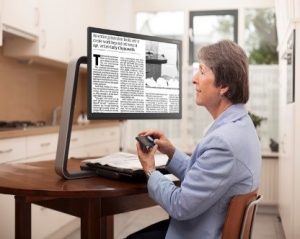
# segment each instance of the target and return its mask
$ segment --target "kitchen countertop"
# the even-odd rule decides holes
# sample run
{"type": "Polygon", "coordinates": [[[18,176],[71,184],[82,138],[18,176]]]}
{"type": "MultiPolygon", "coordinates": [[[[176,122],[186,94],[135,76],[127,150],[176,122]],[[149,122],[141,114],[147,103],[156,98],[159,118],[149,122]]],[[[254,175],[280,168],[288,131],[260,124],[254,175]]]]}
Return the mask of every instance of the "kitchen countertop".
{"type": "MultiPolygon", "coordinates": [[[[13,138],[20,137],[38,135],[54,133],[58,133],[59,131],[59,126],[45,126],[41,127],[31,127],[20,129],[12,129],[0,131],[0,140],[3,139],[13,138]]],[[[72,130],[82,130],[92,128],[116,126],[119,124],[119,121],[115,121],[105,120],[106,121],[92,123],[83,125],[74,124],[72,127],[72,130]]]]}

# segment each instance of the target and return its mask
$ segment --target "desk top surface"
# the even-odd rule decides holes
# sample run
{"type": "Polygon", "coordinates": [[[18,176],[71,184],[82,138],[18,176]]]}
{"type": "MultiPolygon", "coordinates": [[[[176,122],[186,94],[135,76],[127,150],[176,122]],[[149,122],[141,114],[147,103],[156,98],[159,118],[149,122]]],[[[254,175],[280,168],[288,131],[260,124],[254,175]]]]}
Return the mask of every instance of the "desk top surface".
{"type": "MultiPolygon", "coordinates": [[[[63,179],[55,173],[54,166],[54,160],[50,161],[44,161],[28,163],[8,164],[0,164],[0,193],[9,194],[20,196],[45,197],[76,197],[80,198],[85,197],[89,198],[96,197],[114,197],[128,195],[138,194],[147,192],[146,182],[130,182],[106,179],[98,176],[83,179],[67,180],[63,179]]],[[[71,173],[73,170],[78,171],[80,167],[80,159],[68,160],[68,169],[71,173]]]]}

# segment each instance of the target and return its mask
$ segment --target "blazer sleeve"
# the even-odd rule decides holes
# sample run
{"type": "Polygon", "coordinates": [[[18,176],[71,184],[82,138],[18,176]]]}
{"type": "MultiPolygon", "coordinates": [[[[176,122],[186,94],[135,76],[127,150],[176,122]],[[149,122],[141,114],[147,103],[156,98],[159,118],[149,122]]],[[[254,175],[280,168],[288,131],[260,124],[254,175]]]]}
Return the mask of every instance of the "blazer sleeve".
{"type": "Polygon", "coordinates": [[[230,171],[233,169],[234,159],[232,152],[226,142],[220,137],[214,137],[205,143],[203,153],[194,152],[194,155],[197,155],[196,161],[186,173],[180,187],[178,187],[171,181],[166,178],[159,172],[154,172],[148,180],[148,191],[151,198],[153,199],[168,212],[171,217],[177,220],[184,220],[191,219],[201,214],[217,202],[225,193],[231,185],[230,171]]]}
{"type": "Polygon", "coordinates": [[[167,170],[173,174],[182,181],[185,175],[186,170],[190,160],[190,158],[188,155],[177,149],[176,149],[174,154],[171,160],[168,162],[167,166],[167,170]]]}

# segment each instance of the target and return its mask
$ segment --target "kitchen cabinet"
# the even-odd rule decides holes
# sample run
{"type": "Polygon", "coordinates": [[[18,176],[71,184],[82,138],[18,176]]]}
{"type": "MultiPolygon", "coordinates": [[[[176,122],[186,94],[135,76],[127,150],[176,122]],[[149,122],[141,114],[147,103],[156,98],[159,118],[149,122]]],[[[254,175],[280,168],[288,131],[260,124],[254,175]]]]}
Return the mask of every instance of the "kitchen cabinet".
{"type": "Polygon", "coordinates": [[[0,140],[0,163],[4,163],[13,161],[24,158],[26,155],[26,143],[25,138],[24,138],[20,137],[22,138],[10,139],[4,139],[0,140]]]}
{"type": "MultiPolygon", "coordinates": [[[[10,36],[3,46],[3,54],[7,56],[25,59],[40,58],[58,61],[59,62],[68,62],[68,44],[67,39],[68,35],[68,27],[66,19],[67,14],[70,14],[67,1],[51,0],[42,0],[38,2],[38,34],[36,41],[27,41],[18,37],[14,34],[10,36]]],[[[17,10],[11,9],[12,15],[16,16],[17,10]]],[[[10,12],[4,12],[5,16],[10,12]]],[[[28,1],[21,1],[25,4],[28,1]]],[[[20,31],[25,30],[21,28],[20,31]]],[[[4,0],[9,1],[11,0],[4,0]]]]}
{"type": "Polygon", "coordinates": [[[38,46],[38,50],[37,55],[46,58],[64,62],[68,61],[68,56],[67,52],[68,44],[67,39],[68,35],[68,27],[67,22],[65,19],[68,14],[72,11],[70,6],[67,1],[53,0],[42,0],[39,5],[40,9],[40,28],[38,46]]]}
{"type": "Polygon", "coordinates": [[[118,127],[112,126],[111,127],[91,129],[89,129],[82,131],[75,131],[76,133],[72,133],[70,141],[70,145],[69,156],[72,157],[94,157],[101,156],[115,152],[119,151],[120,133],[118,127]]]}
{"type": "Polygon", "coordinates": [[[72,1],[72,14],[69,14],[67,17],[69,32],[67,39],[68,45],[68,55],[69,59],[72,59],[77,58],[81,56],[86,56],[87,52],[87,28],[89,20],[89,10],[91,7],[89,3],[89,1],[85,2],[76,0],[78,1],[72,1]]]}
{"type": "MultiPolygon", "coordinates": [[[[79,220],[77,217],[66,214],[52,210],[50,209],[35,205],[32,205],[32,238],[34,239],[51,238],[56,238],[53,235],[57,233],[60,229],[63,229],[65,225],[67,225],[73,221],[79,220]]],[[[73,231],[68,231],[70,232],[65,232],[65,235],[61,237],[63,238],[73,231]]],[[[63,232],[62,235],[64,234],[63,232]]]]}
{"type": "Polygon", "coordinates": [[[89,0],[85,1],[77,0],[73,1],[69,0],[62,1],[56,0],[39,0],[38,15],[38,38],[35,42],[26,41],[17,37],[10,37],[3,46],[3,51],[4,55],[23,59],[29,59],[33,58],[37,61],[41,59],[44,63],[47,60],[63,63],[67,63],[72,59],[81,56],[85,56],[87,53],[87,27],[90,26],[99,27],[104,18],[103,1],[89,0]]]}
{"type": "Polygon", "coordinates": [[[38,33],[39,17],[38,0],[3,0],[3,12],[2,17],[3,31],[5,31],[22,37],[31,40],[36,40],[38,33]]]}
{"type": "Polygon", "coordinates": [[[37,60],[38,59],[46,59],[53,60],[59,62],[64,62],[64,63],[68,61],[68,56],[67,52],[68,46],[67,38],[69,34],[68,33],[68,28],[67,24],[66,17],[70,10],[68,7],[67,1],[51,0],[40,0],[38,6],[39,18],[38,35],[37,40],[33,41],[25,40],[16,36],[15,34],[11,35],[3,45],[3,55],[6,56],[30,60],[33,58],[37,60]]]}
{"type": "Polygon", "coordinates": [[[27,137],[26,144],[27,142],[26,149],[27,151],[26,158],[30,159],[31,157],[47,155],[47,154],[56,152],[58,135],[56,133],[54,134],[40,135],[27,137]]]}
{"type": "MultiPolygon", "coordinates": [[[[56,155],[56,150],[58,137],[58,133],[50,133],[50,134],[27,136],[0,140],[0,163],[20,163],[54,159],[56,155]]],[[[115,152],[119,150],[120,134],[118,124],[102,127],[98,127],[78,130],[74,130],[71,135],[69,157],[83,157],[98,156],[115,152]]],[[[52,238],[59,234],[63,237],[72,232],[72,225],[78,224],[77,218],[69,215],[36,205],[32,205],[32,217],[33,223],[32,234],[32,238],[36,239],[45,238],[52,238]]],[[[14,198],[10,195],[0,195],[0,210],[4,216],[0,216],[0,226],[1,224],[0,238],[14,238],[14,198]]]]}
{"type": "Polygon", "coordinates": [[[103,22],[105,21],[104,16],[105,12],[104,11],[104,0],[88,0],[84,1],[76,0],[75,1],[69,0],[72,6],[71,11],[73,13],[68,15],[68,26],[70,31],[68,40],[69,44],[69,56],[71,60],[78,57],[87,55],[87,27],[91,26],[95,27],[99,27],[103,26],[103,22]]]}
{"type": "Polygon", "coordinates": [[[106,0],[88,0],[84,1],[78,0],[70,0],[71,10],[72,13],[68,15],[68,26],[70,30],[70,37],[69,41],[71,46],[70,53],[69,55],[71,59],[87,55],[87,27],[91,26],[94,27],[103,27],[105,22],[105,4],[106,0]]]}

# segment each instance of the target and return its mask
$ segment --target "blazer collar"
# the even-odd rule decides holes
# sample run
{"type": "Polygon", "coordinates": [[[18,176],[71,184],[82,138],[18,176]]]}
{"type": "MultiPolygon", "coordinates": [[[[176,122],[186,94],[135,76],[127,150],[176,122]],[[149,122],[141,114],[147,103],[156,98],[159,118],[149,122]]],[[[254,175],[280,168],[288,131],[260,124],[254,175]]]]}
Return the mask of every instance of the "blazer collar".
{"type": "Polygon", "coordinates": [[[222,125],[225,124],[236,121],[237,120],[243,117],[248,114],[248,111],[246,109],[244,104],[234,104],[229,107],[222,113],[220,114],[207,131],[205,135],[207,135],[209,134],[222,125]]]}

